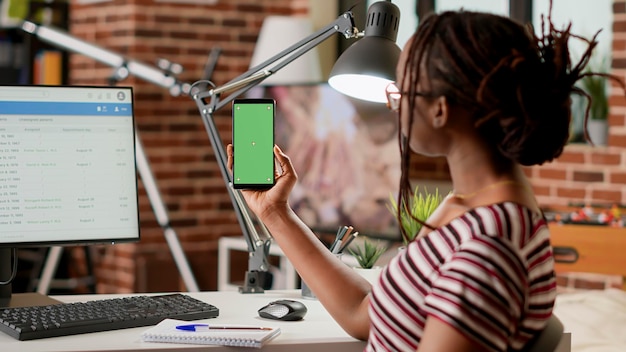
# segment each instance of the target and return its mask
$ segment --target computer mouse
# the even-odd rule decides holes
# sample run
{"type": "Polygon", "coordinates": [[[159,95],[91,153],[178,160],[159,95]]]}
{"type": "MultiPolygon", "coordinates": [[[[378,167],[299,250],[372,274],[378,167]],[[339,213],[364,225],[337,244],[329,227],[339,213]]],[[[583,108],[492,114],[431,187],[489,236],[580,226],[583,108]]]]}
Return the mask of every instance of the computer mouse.
{"type": "Polygon", "coordinates": [[[276,320],[289,321],[295,321],[303,319],[307,312],[306,306],[302,303],[298,301],[286,299],[282,299],[271,302],[258,310],[259,317],[276,320]]]}

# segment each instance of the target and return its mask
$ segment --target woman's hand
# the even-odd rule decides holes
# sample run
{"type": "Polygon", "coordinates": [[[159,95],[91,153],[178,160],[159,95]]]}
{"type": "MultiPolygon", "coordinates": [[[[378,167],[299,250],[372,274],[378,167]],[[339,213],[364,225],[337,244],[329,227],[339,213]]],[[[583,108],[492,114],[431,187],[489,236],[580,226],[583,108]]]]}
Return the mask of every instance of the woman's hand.
{"type": "MultiPolygon", "coordinates": [[[[242,190],[242,194],[245,199],[248,206],[259,218],[264,219],[274,210],[279,209],[286,209],[288,206],[288,198],[297,181],[297,175],[292,164],[290,158],[275,144],[274,149],[275,158],[279,165],[280,170],[276,169],[275,181],[275,185],[271,188],[267,190],[242,190]]],[[[227,167],[232,172],[234,157],[232,144],[227,144],[227,167]]]]}
{"type": "MultiPolygon", "coordinates": [[[[347,333],[358,339],[366,339],[369,332],[370,320],[368,314],[370,284],[334,256],[311,230],[289,207],[288,198],[297,181],[297,176],[290,158],[279,147],[274,146],[275,159],[278,163],[274,186],[266,190],[242,190],[241,193],[250,208],[265,225],[289,260],[320,301],[347,333]]],[[[236,156],[232,145],[227,145],[227,168],[232,171],[236,156]]]]}

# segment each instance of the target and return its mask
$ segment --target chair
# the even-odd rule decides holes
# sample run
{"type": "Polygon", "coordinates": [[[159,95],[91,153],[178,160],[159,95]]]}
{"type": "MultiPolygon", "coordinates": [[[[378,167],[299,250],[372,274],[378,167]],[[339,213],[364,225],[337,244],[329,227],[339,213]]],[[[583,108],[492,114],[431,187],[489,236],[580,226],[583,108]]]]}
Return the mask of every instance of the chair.
{"type": "Polygon", "coordinates": [[[553,314],[549,319],[545,328],[527,344],[523,351],[528,352],[551,352],[555,351],[561,340],[564,332],[564,327],[560,320],[553,314]]]}

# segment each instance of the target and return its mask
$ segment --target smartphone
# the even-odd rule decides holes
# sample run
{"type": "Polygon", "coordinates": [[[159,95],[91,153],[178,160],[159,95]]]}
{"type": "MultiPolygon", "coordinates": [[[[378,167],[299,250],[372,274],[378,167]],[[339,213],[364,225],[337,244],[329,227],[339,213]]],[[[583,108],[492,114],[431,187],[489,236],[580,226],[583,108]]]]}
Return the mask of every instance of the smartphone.
{"type": "Polygon", "coordinates": [[[235,99],[232,104],[233,156],[233,187],[237,189],[267,189],[273,187],[275,180],[275,168],[273,148],[274,140],[275,99],[235,99]]]}

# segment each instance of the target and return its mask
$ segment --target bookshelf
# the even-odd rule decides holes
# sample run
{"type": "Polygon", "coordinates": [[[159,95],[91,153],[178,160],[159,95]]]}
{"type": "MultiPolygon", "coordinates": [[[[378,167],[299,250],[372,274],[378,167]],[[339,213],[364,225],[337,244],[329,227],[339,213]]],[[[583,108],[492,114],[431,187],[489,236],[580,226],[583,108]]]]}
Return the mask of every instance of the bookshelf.
{"type": "MultiPolygon", "coordinates": [[[[46,43],[41,42],[33,36],[22,31],[15,20],[7,21],[7,14],[3,12],[0,24],[0,84],[9,85],[43,84],[56,85],[67,83],[68,79],[67,69],[68,65],[68,54],[46,43]]],[[[43,1],[31,0],[26,11],[26,19],[39,23],[67,30],[69,17],[69,5],[67,1],[43,1]]]]}
{"type": "Polygon", "coordinates": [[[23,63],[26,61],[26,44],[24,43],[24,39],[18,31],[18,29],[13,28],[9,29],[0,30],[0,84],[21,84],[26,83],[26,77],[24,77],[23,63]]]}
{"type": "MultiPolygon", "coordinates": [[[[0,65],[0,85],[21,85],[38,84],[57,85],[68,84],[68,76],[69,54],[39,40],[34,36],[27,33],[19,28],[21,20],[9,19],[6,5],[12,1],[24,7],[25,15],[24,19],[37,23],[48,25],[67,30],[69,21],[69,1],[39,0],[0,0],[0,65]]],[[[21,248],[18,253],[19,270],[13,284],[13,292],[25,292],[32,291],[47,255],[48,247],[39,248],[21,248]]],[[[57,271],[62,276],[66,276],[68,271],[65,266],[68,258],[64,256],[57,271]]]]}

